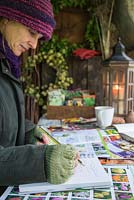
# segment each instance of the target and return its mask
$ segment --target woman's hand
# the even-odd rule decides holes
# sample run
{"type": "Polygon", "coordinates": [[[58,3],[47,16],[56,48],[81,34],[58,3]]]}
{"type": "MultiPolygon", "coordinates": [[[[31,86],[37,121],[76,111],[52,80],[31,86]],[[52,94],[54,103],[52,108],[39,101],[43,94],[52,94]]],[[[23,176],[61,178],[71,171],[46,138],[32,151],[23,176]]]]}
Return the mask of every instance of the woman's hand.
{"type": "Polygon", "coordinates": [[[26,133],[26,137],[25,140],[26,144],[33,144],[38,145],[49,144],[49,138],[45,135],[43,131],[42,131],[37,127],[35,128],[30,131],[26,133]]]}
{"type": "Polygon", "coordinates": [[[79,154],[76,150],[72,145],[58,144],[60,145],[48,145],[46,146],[45,157],[45,163],[44,163],[47,180],[50,183],[54,184],[58,184],[63,183],[68,180],[71,175],[73,175],[74,171],[74,169],[78,164],[79,154]]]}
{"type": "Polygon", "coordinates": [[[34,132],[34,136],[36,140],[36,144],[38,145],[49,144],[49,138],[46,136],[44,132],[39,129],[37,126],[34,132]]]}

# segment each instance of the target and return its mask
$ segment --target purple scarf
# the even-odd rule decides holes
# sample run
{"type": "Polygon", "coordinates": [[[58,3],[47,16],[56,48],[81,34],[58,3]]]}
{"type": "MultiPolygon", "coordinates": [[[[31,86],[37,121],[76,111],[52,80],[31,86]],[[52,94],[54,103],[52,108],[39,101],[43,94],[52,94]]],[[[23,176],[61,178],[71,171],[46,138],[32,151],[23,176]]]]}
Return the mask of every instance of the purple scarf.
{"type": "Polygon", "coordinates": [[[21,62],[20,61],[20,57],[16,56],[13,52],[9,47],[6,40],[4,39],[1,33],[0,34],[0,51],[5,57],[8,61],[10,65],[10,69],[12,74],[13,75],[17,78],[21,77],[20,76],[20,66],[21,62]],[[4,46],[3,44],[4,42],[4,46]]]}

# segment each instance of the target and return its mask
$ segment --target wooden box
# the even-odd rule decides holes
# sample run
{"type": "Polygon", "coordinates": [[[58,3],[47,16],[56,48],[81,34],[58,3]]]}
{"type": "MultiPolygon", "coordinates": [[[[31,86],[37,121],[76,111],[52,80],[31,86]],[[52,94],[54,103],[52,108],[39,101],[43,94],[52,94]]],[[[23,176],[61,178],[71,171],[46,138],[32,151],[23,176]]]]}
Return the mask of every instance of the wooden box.
{"type": "Polygon", "coordinates": [[[50,119],[60,119],[73,118],[77,118],[81,117],[86,118],[91,118],[95,117],[95,111],[93,106],[47,106],[47,118],[50,119]]]}

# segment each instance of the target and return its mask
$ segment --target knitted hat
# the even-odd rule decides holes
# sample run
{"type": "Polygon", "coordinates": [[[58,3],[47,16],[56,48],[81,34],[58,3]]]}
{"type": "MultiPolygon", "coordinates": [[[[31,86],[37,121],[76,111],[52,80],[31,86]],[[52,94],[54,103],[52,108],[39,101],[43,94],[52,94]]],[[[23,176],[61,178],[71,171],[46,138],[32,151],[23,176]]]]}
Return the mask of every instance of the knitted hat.
{"type": "Polygon", "coordinates": [[[2,16],[9,19],[14,20],[38,32],[39,33],[43,34],[43,35],[47,41],[48,40],[51,38],[53,30],[55,26],[55,22],[54,18],[52,5],[50,1],[51,0],[0,0],[0,16],[2,16]]]}

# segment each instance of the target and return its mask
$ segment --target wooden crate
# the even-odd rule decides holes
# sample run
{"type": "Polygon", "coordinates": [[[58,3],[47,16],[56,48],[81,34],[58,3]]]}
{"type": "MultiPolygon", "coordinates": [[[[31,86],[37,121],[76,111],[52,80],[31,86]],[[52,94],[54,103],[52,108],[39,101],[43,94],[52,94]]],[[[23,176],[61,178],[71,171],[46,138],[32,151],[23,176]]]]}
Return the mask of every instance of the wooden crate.
{"type": "Polygon", "coordinates": [[[86,118],[91,118],[95,117],[95,111],[93,106],[47,106],[47,118],[50,119],[60,119],[73,118],[77,118],[81,117],[86,118]]]}

